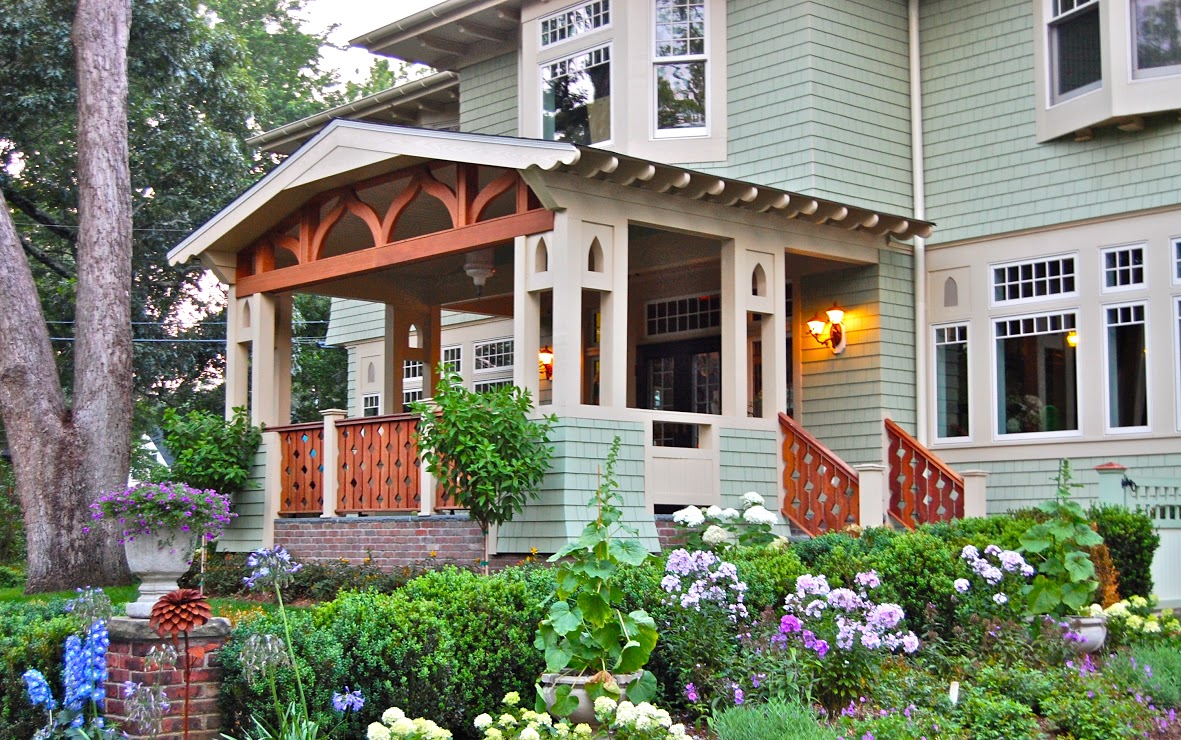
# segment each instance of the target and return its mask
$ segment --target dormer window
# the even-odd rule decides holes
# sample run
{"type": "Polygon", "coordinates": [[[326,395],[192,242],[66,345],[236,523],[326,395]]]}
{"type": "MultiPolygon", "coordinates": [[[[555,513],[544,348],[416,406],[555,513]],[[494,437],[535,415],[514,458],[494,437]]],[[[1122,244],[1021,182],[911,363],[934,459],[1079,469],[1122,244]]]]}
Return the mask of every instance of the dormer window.
{"type": "Polygon", "coordinates": [[[681,135],[705,132],[707,83],[706,6],[705,0],[655,0],[655,23],[654,60],[656,88],[656,135],[681,135]]]}
{"type": "Polygon", "coordinates": [[[542,65],[542,134],[545,139],[580,144],[597,144],[611,140],[611,77],[610,46],[602,46],[542,65]]]}

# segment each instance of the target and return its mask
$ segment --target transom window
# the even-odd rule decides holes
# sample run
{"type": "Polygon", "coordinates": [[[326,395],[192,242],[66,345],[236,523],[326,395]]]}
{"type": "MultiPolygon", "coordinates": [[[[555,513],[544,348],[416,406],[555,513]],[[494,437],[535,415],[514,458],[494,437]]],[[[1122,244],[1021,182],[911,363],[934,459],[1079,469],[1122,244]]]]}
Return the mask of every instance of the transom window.
{"type": "Polygon", "coordinates": [[[405,360],[403,363],[403,380],[421,380],[423,376],[423,370],[424,362],[415,360],[405,360]]]}
{"type": "Polygon", "coordinates": [[[704,296],[685,297],[649,302],[646,307],[646,326],[648,337],[720,327],[721,315],[721,302],[719,294],[704,296]]]}
{"type": "Polygon", "coordinates": [[[1102,250],[1104,288],[1104,292],[1143,287],[1145,282],[1144,275],[1144,245],[1134,245],[1134,246],[1116,247],[1102,250]]]}
{"type": "Polygon", "coordinates": [[[993,305],[1032,300],[1056,296],[1067,296],[1076,294],[1075,271],[1075,256],[1066,256],[1038,260],[1009,263],[993,267],[993,305]]]}
{"type": "Polygon", "coordinates": [[[1144,303],[1105,307],[1107,376],[1108,382],[1108,428],[1113,429],[1142,428],[1148,427],[1146,333],[1145,308],[1144,303]]]}
{"type": "Polygon", "coordinates": [[[936,435],[939,440],[970,437],[969,412],[969,398],[968,325],[963,324],[934,327],[936,376],[936,435]]]}
{"type": "Polygon", "coordinates": [[[1049,26],[1052,102],[1058,102],[1099,88],[1102,83],[1101,32],[1099,0],[1054,0],[1049,26]]]}
{"type": "Polygon", "coordinates": [[[364,394],[362,397],[362,416],[366,417],[379,416],[381,413],[381,398],[380,394],[364,394]]]}
{"type": "Polygon", "coordinates": [[[474,384],[474,392],[479,393],[488,392],[499,388],[511,386],[513,381],[506,379],[498,380],[479,381],[474,384]]]}
{"type": "Polygon", "coordinates": [[[996,347],[996,385],[997,436],[1024,434],[1078,431],[1078,387],[1076,348],[1079,338],[1076,332],[1076,316],[1072,311],[999,319],[994,324],[996,347]]]}
{"type": "Polygon", "coordinates": [[[658,133],[681,134],[704,131],[706,124],[706,15],[705,0],[656,0],[654,52],[656,92],[656,126],[658,133]]]}
{"type": "Polygon", "coordinates": [[[459,375],[462,375],[462,346],[454,346],[450,347],[443,347],[441,353],[441,360],[446,372],[459,375]]]}
{"type": "Polygon", "coordinates": [[[512,369],[514,362],[514,343],[512,339],[501,339],[483,342],[474,344],[474,372],[479,373],[490,372],[501,369],[512,369]]]}
{"type": "Polygon", "coordinates": [[[610,25],[610,0],[595,0],[549,16],[540,20],[540,41],[543,48],[606,27],[610,25]]]}
{"type": "Polygon", "coordinates": [[[611,77],[610,46],[603,46],[545,64],[541,69],[542,91],[542,133],[544,139],[581,144],[597,144],[611,139],[611,77]]]}
{"type": "Polygon", "coordinates": [[[1176,0],[1131,0],[1133,19],[1133,76],[1138,77],[1149,77],[1181,73],[1181,8],[1176,0]]]}

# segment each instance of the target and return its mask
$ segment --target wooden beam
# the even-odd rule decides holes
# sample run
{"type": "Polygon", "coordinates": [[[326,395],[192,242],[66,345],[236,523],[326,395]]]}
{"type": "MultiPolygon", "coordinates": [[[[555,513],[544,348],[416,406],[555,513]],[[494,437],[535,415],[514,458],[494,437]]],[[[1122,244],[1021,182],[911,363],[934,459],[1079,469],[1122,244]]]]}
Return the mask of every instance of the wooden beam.
{"type": "Polygon", "coordinates": [[[238,281],[237,294],[239,298],[261,292],[276,292],[303,288],[353,275],[360,275],[400,265],[413,263],[448,254],[484,248],[519,236],[549,231],[554,227],[554,213],[547,210],[535,210],[390,243],[384,245],[321,259],[309,264],[292,266],[246,277],[238,281]]]}

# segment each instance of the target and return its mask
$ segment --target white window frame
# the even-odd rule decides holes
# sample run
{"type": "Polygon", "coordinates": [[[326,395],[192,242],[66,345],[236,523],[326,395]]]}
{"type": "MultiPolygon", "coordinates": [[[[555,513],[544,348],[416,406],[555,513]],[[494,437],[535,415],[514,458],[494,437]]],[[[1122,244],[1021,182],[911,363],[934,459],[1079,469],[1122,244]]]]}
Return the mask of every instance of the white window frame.
{"type": "Polygon", "coordinates": [[[417,360],[404,360],[402,366],[402,375],[403,381],[417,381],[421,383],[423,378],[425,362],[417,360]]]}
{"type": "Polygon", "coordinates": [[[1132,301],[1120,303],[1102,304],[1101,309],[1102,350],[1103,366],[1102,380],[1104,401],[1103,412],[1105,433],[1111,435],[1137,434],[1151,431],[1153,419],[1152,405],[1151,372],[1147,362],[1145,369],[1145,384],[1147,424],[1143,426],[1129,427],[1111,427],[1111,410],[1110,379],[1108,375],[1110,371],[1110,349],[1108,339],[1109,324],[1107,318],[1107,310],[1112,309],[1142,307],[1144,316],[1144,330],[1145,350],[1147,354],[1150,331],[1148,306],[1146,301],[1132,301]]]}
{"type": "Polygon", "coordinates": [[[453,345],[451,346],[445,346],[441,348],[440,359],[447,370],[462,377],[463,369],[463,345],[453,345]],[[447,359],[448,352],[454,352],[457,356],[453,359],[447,359]],[[449,364],[455,364],[454,368],[450,367],[449,364]]]}
{"type": "MultiPolygon", "coordinates": [[[[934,431],[933,439],[940,444],[968,443],[972,441],[976,429],[975,406],[971,389],[972,364],[971,327],[971,321],[957,321],[931,325],[931,354],[930,358],[932,383],[930,396],[932,413],[931,427],[934,431]],[[938,375],[938,359],[937,355],[939,344],[936,339],[939,331],[962,327],[964,331],[964,343],[967,347],[968,355],[969,389],[968,398],[968,422],[969,432],[968,436],[950,437],[940,437],[938,433],[939,396],[938,375]]],[[[953,344],[951,341],[943,344],[953,344]]]]}
{"type": "Polygon", "coordinates": [[[538,94],[537,119],[539,123],[538,138],[545,140],[545,89],[547,82],[546,71],[550,66],[561,63],[567,63],[581,56],[591,54],[599,50],[605,50],[609,67],[611,98],[609,121],[610,135],[607,140],[599,142],[589,142],[586,146],[607,147],[613,144],[617,131],[617,110],[620,104],[625,102],[624,96],[616,93],[616,75],[614,46],[611,41],[598,41],[583,49],[565,52],[560,55],[545,60],[538,65],[537,90],[538,94]]]}
{"type": "Polygon", "coordinates": [[[476,376],[487,376],[493,374],[501,374],[513,371],[515,364],[515,352],[516,348],[514,337],[508,336],[476,342],[473,343],[473,364],[472,373],[476,376]],[[489,368],[480,368],[478,361],[480,348],[504,342],[510,343],[509,361],[509,365],[500,365],[489,368]]]}
{"type": "Polygon", "coordinates": [[[652,35],[650,40],[651,62],[652,99],[649,101],[651,114],[651,130],[653,139],[672,139],[709,137],[712,127],[711,103],[713,92],[710,80],[710,56],[709,52],[712,27],[710,5],[709,0],[700,0],[704,13],[704,22],[703,53],[664,57],[657,55],[657,31],[656,8],[658,0],[649,0],[650,16],[652,35]],[[699,127],[676,129],[659,129],[659,121],[657,69],[660,65],[702,61],[705,65],[705,125],[699,127]]]}
{"type": "MultiPolygon", "coordinates": [[[[1038,257],[1031,259],[1014,260],[989,264],[989,289],[990,305],[994,307],[1023,305],[1061,299],[1076,298],[1079,294],[1079,252],[1072,252],[1038,257]],[[1019,268],[1026,265],[1035,266],[1040,263],[1049,263],[1067,259],[1073,259],[1073,271],[1071,275],[1073,282],[1073,290],[1027,297],[1009,298],[998,300],[996,296],[997,281],[995,271],[999,269],[1019,268]]],[[[1035,282],[1041,278],[1034,277],[1035,282]]],[[[1066,273],[1062,273],[1059,277],[1063,277],[1066,273]]]]}
{"type": "Polygon", "coordinates": [[[511,377],[505,377],[501,378],[488,378],[473,382],[473,392],[478,393],[485,392],[489,390],[505,386],[512,386],[513,382],[511,377]]]}
{"type": "Polygon", "coordinates": [[[1072,315],[1076,332],[1080,312],[1077,306],[1065,309],[1022,314],[990,317],[991,330],[990,353],[990,410],[992,437],[995,443],[1025,443],[1043,440],[1049,441],[1082,437],[1085,415],[1085,403],[1086,395],[1080,385],[1079,370],[1080,364],[1076,356],[1075,380],[1076,394],[1076,413],[1079,429],[1045,432],[1003,433],[999,430],[998,397],[998,345],[997,326],[1000,322],[1031,318],[1072,315]]]}
{"type": "Polygon", "coordinates": [[[537,36],[539,49],[548,49],[571,41],[582,36],[607,30],[612,27],[613,10],[610,6],[611,0],[588,0],[564,8],[556,12],[538,18],[537,36]],[[568,30],[564,38],[546,42],[545,37],[545,23],[565,17],[568,30]],[[601,5],[600,11],[607,15],[607,21],[597,26],[584,27],[579,25],[577,15],[582,13],[584,17],[594,17],[595,5],[601,5]]]}
{"type": "MultiPolygon", "coordinates": [[[[681,300],[698,299],[702,296],[700,292],[695,294],[666,297],[649,300],[644,303],[644,312],[642,317],[644,328],[644,334],[645,338],[670,337],[677,337],[690,338],[702,336],[713,336],[719,333],[722,325],[721,312],[721,293],[709,293],[708,297],[718,299],[718,306],[719,322],[716,326],[700,327],[695,329],[675,330],[654,333],[649,330],[647,313],[650,306],[673,303],[681,300]]],[[[704,314],[697,312],[699,316],[704,314]]]]}
{"type": "Polygon", "coordinates": [[[1048,53],[1046,70],[1048,77],[1049,105],[1054,106],[1077,98],[1102,88],[1104,83],[1102,51],[1102,43],[1099,52],[1100,79],[1096,81],[1070,91],[1060,96],[1056,93],[1058,79],[1055,50],[1056,38],[1054,27],[1086,13],[1095,12],[1100,26],[1100,34],[1101,40],[1103,31],[1102,12],[1099,0],[1050,0],[1050,8],[1047,14],[1046,29],[1046,39],[1048,53]],[[1073,3],[1073,7],[1054,15],[1054,7],[1059,4],[1073,3]]]}
{"type": "Polygon", "coordinates": [[[424,397],[424,389],[421,387],[416,387],[412,388],[404,388],[402,392],[402,407],[404,408],[411,403],[422,400],[424,397]]]}
{"type": "MultiPolygon", "coordinates": [[[[1132,243],[1101,248],[1099,268],[1100,280],[1100,288],[1102,293],[1116,293],[1143,289],[1147,287],[1148,269],[1147,257],[1148,249],[1146,241],[1132,243]],[[1107,266],[1107,256],[1112,253],[1129,252],[1139,249],[1141,260],[1139,266],[1141,274],[1141,282],[1110,286],[1107,283],[1107,276],[1113,270],[1107,266]]],[[[1133,266],[1123,267],[1117,266],[1114,270],[1117,274],[1122,270],[1135,270],[1133,266]]]]}
{"type": "Polygon", "coordinates": [[[1135,0],[1127,0],[1129,8],[1129,57],[1130,55],[1129,66],[1133,80],[1140,80],[1174,76],[1181,75],[1181,63],[1163,67],[1139,69],[1137,55],[1138,46],[1137,39],[1138,27],[1136,15],[1135,0]]]}
{"type": "Polygon", "coordinates": [[[374,408],[377,412],[371,416],[382,416],[383,411],[381,393],[366,393],[361,395],[361,416],[366,417],[370,416],[365,412],[370,408],[374,408]],[[372,404],[368,403],[373,400],[372,404]]]}
{"type": "Polygon", "coordinates": [[[1170,264],[1172,268],[1172,282],[1175,286],[1181,284],[1181,236],[1173,236],[1169,238],[1171,250],[1170,255],[1170,264]]]}

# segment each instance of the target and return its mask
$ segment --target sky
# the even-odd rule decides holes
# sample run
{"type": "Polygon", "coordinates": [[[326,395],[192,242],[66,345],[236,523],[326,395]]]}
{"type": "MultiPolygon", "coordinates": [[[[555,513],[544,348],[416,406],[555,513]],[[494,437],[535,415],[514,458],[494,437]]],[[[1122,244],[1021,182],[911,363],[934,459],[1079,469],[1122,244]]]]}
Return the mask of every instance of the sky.
{"type": "MultiPolygon", "coordinates": [[[[347,45],[349,40],[370,31],[374,30],[436,4],[437,0],[388,0],[384,3],[371,0],[309,0],[303,15],[307,18],[305,29],[312,31],[323,31],[334,23],[340,25],[330,36],[330,40],[339,45],[347,45]]],[[[323,55],[327,66],[338,70],[343,80],[361,81],[366,77],[366,73],[375,56],[361,49],[351,49],[344,52],[325,48],[323,55]]]]}

